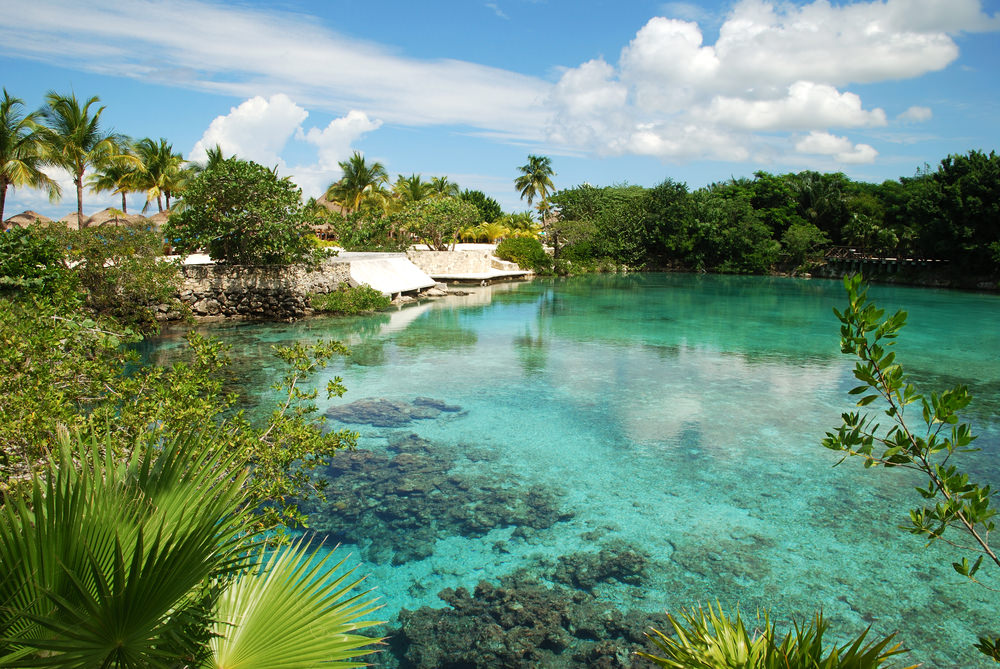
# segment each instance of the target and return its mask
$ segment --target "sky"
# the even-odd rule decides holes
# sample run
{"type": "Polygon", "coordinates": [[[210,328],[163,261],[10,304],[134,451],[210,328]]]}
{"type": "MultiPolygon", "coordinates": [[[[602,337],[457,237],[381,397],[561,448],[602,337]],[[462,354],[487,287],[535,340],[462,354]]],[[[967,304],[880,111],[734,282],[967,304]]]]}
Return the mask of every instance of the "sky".
{"type": "MultiPolygon", "coordinates": [[[[907,176],[954,153],[1000,149],[1000,0],[963,0],[648,2],[641,0],[440,0],[433,2],[314,0],[215,2],[204,0],[0,0],[0,84],[32,110],[42,106],[47,91],[99,99],[105,128],[136,138],[165,138],[189,160],[202,161],[209,146],[274,167],[300,185],[305,197],[318,196],[342,174],[338,164],[356,151],[384,165],[392,180],[398,175],[443,176],[496,198],[507,211],[526,210],[512,183],[530,153],[551,157],[556,188],[626,184],[653,186],[669,178],[695,188],[734,177],[813,170],[845,173],[853,179],[876,182],[907,176]]],[[[5,217],[30,209],[54,218],[75,210],[74,190],[67,174],[51,171],[63,185],[63,200],[51,204],[44,192],[26,188],[8,191],[5,217]]],[[[87,192],[84,213],[120,205],[120,198],[87,192]]],[[[145,197],[136,195],[129,208],[141,209],[145,197]]]]}

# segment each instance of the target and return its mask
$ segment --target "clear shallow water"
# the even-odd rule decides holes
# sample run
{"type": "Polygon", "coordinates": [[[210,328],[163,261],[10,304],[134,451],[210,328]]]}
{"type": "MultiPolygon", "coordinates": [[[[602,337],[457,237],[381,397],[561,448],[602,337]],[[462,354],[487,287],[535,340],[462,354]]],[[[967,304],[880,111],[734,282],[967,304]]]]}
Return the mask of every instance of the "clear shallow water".
{"type": "MultiPolygon", "coordinates": [[[[357,319],[315,319],[292,324],[220,326],[204,329],[228,342],[250,401],[266,400],[277,366],[269,354],[270,344],[332,337],[346,342],[353,356],[333,363],[317,385],[338,374],[350,390],[344,398],[320,404],[322,409],[380,397],[413,409],[413,399],[426,396],[455,409],[395,426],[349,424],[372,457],[352,472],[338,472],[330,504],[314,510],[313,528],[334,532],[378,588],[391,620],[402,607],[443,606],[436,592],[498,578],[520,568],[549,576],[561,556],[594,552],[622,540],[649,557],[640,583],[598,582],[593,593],[622,609],[671,610],[713,600],[751,612],[766,606],[779,621],[805,617],[821,607],[836,631],[899,631],[914,660],[936,667],[986,666],[970,648],[977,633],[997,629],[998,595],[964,582],[952,571],[953,549],[924,544],[897,528],[916,499],[915,479],[900,472],[864,471],[857,461],[832,468],[838,457],[819,444],[849,406],[853,362],[840,354],[833,308],[845,302],[840,281],[646,274],[589,277],[467,289],[472,293],[357,319]]],[[[1000,482],[1000,297],[903,287],[874,286],[870,292],[887,311],[905,307],[911,317],[897,347],[904,367],[926,392],[965,382],[976,398],[967,416],[976,426],[982,452],[963,460],[980,480],[1000,482]]],[[[179,342],[167,336],[155,345],[166,358],[179,342]]]]}

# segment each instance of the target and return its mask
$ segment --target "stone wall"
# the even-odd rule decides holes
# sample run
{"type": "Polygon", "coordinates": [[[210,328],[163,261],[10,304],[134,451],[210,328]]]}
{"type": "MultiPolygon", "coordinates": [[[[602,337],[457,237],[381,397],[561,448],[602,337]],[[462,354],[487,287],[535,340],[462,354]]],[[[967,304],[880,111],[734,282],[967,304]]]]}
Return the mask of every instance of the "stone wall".
{"type": "Polygon", "coordinates": [[[487,273],[493,270],[516,271],[520,268],[514,263],[506,262],[494,257],[490,251],[480,250],[435,251],[423,250],[409,250],[407,254],[408,259],[429,275],[466,275],[487,273]]]}
{"type": "MultiPolygon", "coordinates": [[[[280,267],[275,266],[255,267],[216,265],[186,265],[181,268],[182,282],[177,296],[199,318],[232,318],[277,320],[303,317],[311,312],[308,299],[308,293],[325,293],[335,289],[343,282],[349,282],[349,264],[328,261],[317,269],[309,272],[304,266],[280,267]]],[[[181,316],[165,304],[158,307],[158,317],[167,321],[181,316]]]]}

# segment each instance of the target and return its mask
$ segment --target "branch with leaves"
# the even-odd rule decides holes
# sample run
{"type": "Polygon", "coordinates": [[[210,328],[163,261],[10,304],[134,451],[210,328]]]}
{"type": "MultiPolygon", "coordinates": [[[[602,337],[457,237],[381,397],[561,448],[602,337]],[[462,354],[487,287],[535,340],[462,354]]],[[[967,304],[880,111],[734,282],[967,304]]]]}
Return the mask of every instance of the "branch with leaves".
{"type": "MultiPolygon", "coordinates": [[[[845,455],[862,458],[866,467],[899,467],[919,472],[927,478],[926,487],[916,487],[926,503],[909,511],[910,524],[902,528],[931,542],[939,539],[957,548],[979,554],[972,563],[967,556],[951,564],[956,572],[982,585],[977,574],[985,559],[1000,567],[1000,558],[990,544],[990,534],[995,529],[992,487],[971,481],[969,475],[952,463],[954,456],[979,450],[971,446],[975,438],[968,424],[960,422],[959,412],[969,405],[971,396],[964,384],[928,397],[919,393],[907,379],[891,348],[906,322],[907,314],[901,310],[889,317],[868,298],[867,289],[860,274],[844,278],[844,284],[848,294],[848,306],[843,312],[833,309],[841,324],[841,352],[858,357],[853,374],[862,383],[849,392],[861,396],[856,405],[862,409],[879,401],[890,423],[883,427],[878,414],[864,411],[842,413],[843,424],[834,432],[828,432],[822,445],[845,455]]],[[[977,649],[1000,663],[1000,638],[980,637],[977,649]]]]}

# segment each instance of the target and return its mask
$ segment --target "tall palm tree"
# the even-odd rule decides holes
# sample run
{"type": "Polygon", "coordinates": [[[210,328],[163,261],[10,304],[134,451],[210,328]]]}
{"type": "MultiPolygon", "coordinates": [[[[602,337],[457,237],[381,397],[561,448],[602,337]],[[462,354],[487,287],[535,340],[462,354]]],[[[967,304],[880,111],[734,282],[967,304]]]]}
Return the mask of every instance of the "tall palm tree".
{"type": "Polygon", "coordinates": [[[83,221],[82,199],[85,173],[88,168],[107,163],[118,162],[135,164],[139,161],[122,150],[128,140],[122,135],[104,131],[100,124],[100,117],[104,110],[104,105],[92,112],[91,107],[99,102],[97,95],[89,98],[82,106],[74,94],[64,95],[51,91],[45,95],[46,105],[40,112],[46,126],[43,131],[46,161],[70,171],[76,189],[78,218],[83,221]]]}
{"type": "Polygon", "coordinates": [[[4,87],[3,97],[0,101],[0,222],[3,218],[7,187],[12,186],[16,188],[24,186],[47,189],[51,200],[57,199],[62,194],[58,184],[40,170],[43,163],[43,146],[42,135],[36,122],[39,112],[23,114],[23,100],[10,96],[4,87]]]}
{"type": "Polygon", "coordinates": [[[449,181],[446,175],[441,177],[432,177],[430,184],[432,192],[435,197],[457,197],[460,193],[460,189],[457,183],[449,181]]]}
{"type": "Polygon", "coordinates": [[[552,169],[550,157],[529,155],[527,163],[519,168],[521,175],[516,178],[514,182],[515,188],[519,191],[521,199],[526,199],[529,207],[537,196],[543,203],[547,202],[547,197],[554,188],[551,177],[556,175],[552,169]]]}
{"type": "Polygon", "coordinates": [[[122,213],[127,215],[127,194],[144,190],[141,181],[142,172],[136,165],[123,163],[119,161],[107,161],[98,166],[95,172],[87,176],[86,183],[90,190],[96,193],[109,192],[120,195],[122,199],[122,213]]]}
{"type": "Polygon", "coordinates": [[[355,151],[350,160],[338,163],[343,172],[342,178],[328,187],[325,195],[328,200],[340,204],[345,211],[352,212],[356,211],[368,193],[379,190],[383,184],[388,183],[388,176],[383,165],[379,162],[368,165],[360,152],[355,151]]]}
{"type": "Polygon", "coordinates": [[[393,194],[400,200],[404,202],[415,202],[423,199],[431,195],[432,191],[432,184],[422,180],[422,176],[418,174],[413,174],[409,177],[405,177],[400,174],[397,179],[393,187],[393,194]]]}
{"type": "Polygon", "coordinates": [[[173,151],[173,146],[162,137],[158,142],[148,138],[144,138],[135,144],[135,151],[142,164],[140,183],[147,196],[147,207],[155,198],[160,212],[164,210],[163,201],[165,196],[167,208],[169,209],[171,193],[178,189],[184,179],[183,168],[184,159],[182,154],[173,151]]]}

